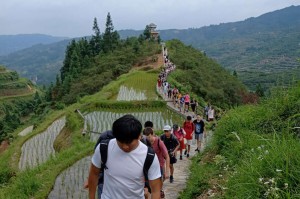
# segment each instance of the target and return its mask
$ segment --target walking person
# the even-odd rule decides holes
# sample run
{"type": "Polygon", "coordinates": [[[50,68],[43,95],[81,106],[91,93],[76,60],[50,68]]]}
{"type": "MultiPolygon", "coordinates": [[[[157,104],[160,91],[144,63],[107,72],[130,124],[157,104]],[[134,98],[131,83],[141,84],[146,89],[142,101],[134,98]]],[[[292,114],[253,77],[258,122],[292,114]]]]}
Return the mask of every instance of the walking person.
{"type": "MultiPolygon", "coordinates": [[[[184,141],[186,133],[183,128],[182,128],[176,124],[174,124],[173,127],[173,132],[172,132],[176,137],[180,144],[180,149],[179,147],[180,155],[180,160],[182,160],[182,153],[185,148],[185,144],[184,141]]],[[[176,156],[177,158],[177,153],[176,156]]]]}
{"type": "Polygon", "coordinates": [[[215,111],[213,106],[210,106],[208,110],[208,119],[209,123],[210,121],[214,121],[214,119],[215,111]]]}
{"type": "Polygon", "coordinates": [[[104,180],[103,191],[101,195],[101,199],[117,198],[127,198],[144,199],[144,180],[148,178],[152,193],[152,199],[160,199],[161,179],[161,173],[158,159],[153,150],[140,142],[142,124],[133,115],[125,115],[114,122],[112,126],[112,131],[115,138],[110,140],[107,142],[102,142],[97,146],[93,155],[89,173],[88,185],[89,191],[89,199],[95,199],[96,188],[98,183],[98,178],[101,168],[104,173],[104,180]],[[144,164],[149,162],[149,154],[152,154],[151,166],[149,163],[149,170],[147,167],[147,173],[144,174],[144,164]]]}
{"type": "MultiPolygon", "coordinates": [[[[169,156],[168,151],[163,141],[160,140],[154,133],[153,129],[150,127],[146,127],[143,131],[143,135],[147,137],[147,138],[150,142],[153,149],[158,158],[160,164],[162,179],[162,185],[164,181],[164,180],[169,178],[170,174],[170,160],[169,156]]],[[[164,198],[165,196],[165,195],[162,187],[161,189],[161,198],[164,198]]]]}
{"type": "Polygon", "coordinates": [[[197,142],[197,148],[194,150],[197,151],[199,153],[200,151],[203,139],[206,137],[205,124],[201,116],[199,115],[197,115],[197,119],[193,121],[193,122],[195,126],[195,138],[197,142]]]}
{"type": "Polygon", "coordinates": [[[185,97],[184,95],[184,99],[185,107],[184,112],[188,112],[189,107],[190,103],[190,98],[189,93],[186,93],[185,97]]]}
{"type": "Polygon", "coordinates": [[[164,133],[160,138],[164,143],[168,151],[168,152],[170,159],[170,183],[173,183],[174,179],[173,175],[174,173],[174,168],[173,163],[174,165],[177,161],[176,157],[175,155],[180,146],[180,145],[176,137],[172,134],[171,133],[171,126],[167,125],[165,125],[163,129],[164,131],[164,133]]]}
{"type": "Polygon", "coordinates": [[[181,95],[180,99],[179,100],[179,104],[180,102],[179,106],[179,110],[180,112],[184,112],[184,100],[185,100],[184,96],[181,95]]]}
{"type": "Polygon", "coordinates": [[[185,153],[184,154],[188,157],[189,157],[191,144],[192,144],[193,132],[194,134],[195,127],[192,121],[192,117],[191,116],[187,116],[186,120],[183,124],[183,128],[186,133],[186,140],[187,140],[185,153]]]}
{"type": "Polygon", "coordinates": [[[198,103],[194,97],[190,103],[191,108],[193,113],[193,119],[195,117],[197,113],[196,112],[196,108],[198,105],[198,103]]]}

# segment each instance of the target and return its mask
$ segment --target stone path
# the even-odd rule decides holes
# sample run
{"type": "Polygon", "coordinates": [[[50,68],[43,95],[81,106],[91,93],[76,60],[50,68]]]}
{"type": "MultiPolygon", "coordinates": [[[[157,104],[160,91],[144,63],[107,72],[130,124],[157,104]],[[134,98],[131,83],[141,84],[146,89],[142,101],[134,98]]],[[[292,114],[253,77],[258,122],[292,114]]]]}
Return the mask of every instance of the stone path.
{"type": "MultiPolygon", "coordinates": [[[[186,186],[186,182],[188,178],[190,173],[189,168],[191,162],[190,158],[198,154],[195,154],[196,145],[196,141],[193,137],[193,139],[190,152],[190,156],[188,159],[184,154],[183,156],[183,160],[179,160],[179,150],[177,153],[177,162],[174,166],[174,182],[170,183],[168,178],[164,183],[163,188],[165,192],[165,199],[174,199],[178,198],[179,194],[186,186]]],[[[189,112],[191,111],[185,113],[179,112],[178,108],[174,107],[172,100],[165,96],[164,95],[161,90],[157,87],[157,91],[162,98],[167,102],[167,106],[177,112],[177,113],[182,115],[186,117],[187,115],[193,116],[193,112],[189,112]]],[[[212,133],[213,132],[209,132],[208,131],[207,136],[204,140],[204,142],[201,147],[201,151],[203,151],[207,144],[210,140],[212,133]]]]}
{"type": "MultiPolygon", "coordinates": [[[[177,153],[177,162],[174,166],[174,182],[172,183],[171,184],[167,178],[164,184],[163,188],[165,192],[165,199],[173,199],[177,198],[180,192],[186,187],[186,183],[187,179],[189,176],[189,167],[191,162],[190,158],[196,155],[194,150],[196,149],[196,140],[193,139],[190,152],[190,156],[188,159],[184,154],[183,156],[183,160],[179,160],[179,150],[177,153]]],[[[192,112],[182,113],[178,112],[178,108],[174,107],[173,102],[168,102],[167,103],[167,104],[170,108],[181,114],[185,116],[190,115],[192,115],[192,112]]],[[[158,93],[167,101],[168,101],[168,98],[165,98],[162,93],[159,90],[158,93]]],[[[205,146],[206,146],[204,142],[201,147],[201,151],[203,151],[205,146]]]]}

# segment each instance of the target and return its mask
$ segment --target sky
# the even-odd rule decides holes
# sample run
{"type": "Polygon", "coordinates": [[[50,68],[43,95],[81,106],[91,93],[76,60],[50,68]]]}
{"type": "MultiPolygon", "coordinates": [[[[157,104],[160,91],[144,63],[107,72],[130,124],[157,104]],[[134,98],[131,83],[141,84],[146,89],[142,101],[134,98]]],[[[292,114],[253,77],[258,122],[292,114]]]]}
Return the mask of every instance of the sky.
{"type": "Polygon", "coordinates": [[[168,29],[175,29],[198,28],[214,24],[216,25],[221,23],[241,21],[251,17],[256,17],[266,13],[294,5],[300,5],[300,0],[1,0],[0,5],[0,35],[29,34],[35,33],[46,34],[54,36],[77,37],[93,35],[92,27],[94,19],[96,16],[101,33],[104,31],[107,13],[110,12],[115,30],[130,29],[143,30],[147,24],[154,22],[159,30],[168,29]]]}

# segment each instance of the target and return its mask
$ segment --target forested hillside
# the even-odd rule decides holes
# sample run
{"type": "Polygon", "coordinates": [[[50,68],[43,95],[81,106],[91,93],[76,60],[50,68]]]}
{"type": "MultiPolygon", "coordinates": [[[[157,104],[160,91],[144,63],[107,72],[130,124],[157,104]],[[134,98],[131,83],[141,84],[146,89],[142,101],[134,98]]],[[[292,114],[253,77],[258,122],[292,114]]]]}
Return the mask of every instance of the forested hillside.
{"type": "MultiPolygon", "coordinates": [[[[300,72],[298,60],[300,52],[300,46],[299,42],[300,36],[300,6],[292,6],[287,8],[265,14],[255,18],[253,17],[240,22],[226,23],[216,25],[212,25],[200,28],[195,28],[180,30],[176,29],[166,30],[160,30],[160,35],[163,40],[178,39],[185,43],[203,51],[210,57],[214,58],[224,67],[232,72],[236,71],[238,76],[251,90],[255,90],[257,85],[261,84],[264,89],[270,88],[278,83],[286,85],[290,83],[292,79],[300,79],[300,72]]],[[[119,32],[122,35],[137,35],[138,31],[127,30],[119,32]]]]}
{"type": "Polygon", "coordinates": [[[197,95],[202,97],[206,101],[219,106],[224,107],[236,105],[243,103],[243,96],[248,95],[246,89],[242,83],[234,76],[230,74],[223,68],[213,60],[191,46],[187,46],[178,40],[172,40],[167,42],[169,57],[176,64],[177,68],[175,72],[170,75],[171,83],[173,83],[183,91],[186,92],[190,92],[191,91],[197,95]]]}
{"type": "Polygon", "coordinates": [[[65,54],[66,47],[71,40],[62,40],[64,41],[57,42],[50,44],[38,44],[31,47],[10,54],[5,56],[0,56],[0,63],[4,65],[13,70],[16,70],[20,75],[29,79],[36,80],[36,83],[40,85],[48,85],[54,81],[55,77],[59,71],[63,64],[63,61],[65,54]]]}
{"type": "Polygon", "coordinates": [[[142,36],[139,39],[135,38],[129,38],[125,40],[121,40],[118,33],[114,29],[110,15],[108,15],[107,17],[105,33],[101,34],[96,19],[94,21],[93,29],[95,33],[90,40],[82,39],[77,42],[74,40],[68,45],[63,66],[60,70],[60,75],[57,76],[55,84],[50,85],[46,98],[50,101],[61,101],[64,103],[68,104],[76,102],[79,98],[85,95],[92,94],[100,90],[102,87],[122,74],[126,73],[135,65],[139,65],[140,62],[150,56],[154,56],[162,51],[158,43],[142,36]]]}
{"type": "Polygon", "coordinates": [[[18,35],[0,35],[0,56],[7,55],[14,52],[39,44],[48,44],[57,42],[68,38],[64,37],[55,37],[47,35],[39,34],[20,34],[18,35]]]}
{"type": "Polygon", "coordinates": [[[18,72],[8,70],[4,67],[0,65],[0,143],[4,140],[12,137],[11,133],[30,118],[29,115],[35,111],[37,111],[41,102],[39,94],[36,90],[35,86],[27,79],[23,78],[19,78],[18,72]]]}
{"type": "MultiPolygon", "coordinates": [[[[185,43],[205,52],[208,56],[217,60],[220,64],[231,72],[235,71],[239,79],[252,90],[255,90],[257,86],[261,85],[264,90],[277,84],[286,85],[290,83],[292,79],[299,79],[300,75],[299,62],[297,62],[300,49],[299,45],[300,31],[300,6],[292,6],[287,8],[265,14],[255,18],[251,18],[238,22],[207,26],[206,27],[180,30],[175,29],[165,30],[160,30],[160,35],[163,40],[178,39],[185,43]]],[[[44,84],[49,85],[51,81],[55,82],[55,74],[59,73],[59,68],[61,68],[66,47],[70,41],[64,41],[47,45],[38,45],[11,55],[0,57],[0,63],[12,69],[16,70],[23,76],[30,78],[37,77],[38,84],[44,84]],[[47,74],[42,74],[42,71],[47,71],[47,74]]],[[[126,30],[117,31],[122,39],[133,36],[138,37],[144,31],[126,30]]]]}

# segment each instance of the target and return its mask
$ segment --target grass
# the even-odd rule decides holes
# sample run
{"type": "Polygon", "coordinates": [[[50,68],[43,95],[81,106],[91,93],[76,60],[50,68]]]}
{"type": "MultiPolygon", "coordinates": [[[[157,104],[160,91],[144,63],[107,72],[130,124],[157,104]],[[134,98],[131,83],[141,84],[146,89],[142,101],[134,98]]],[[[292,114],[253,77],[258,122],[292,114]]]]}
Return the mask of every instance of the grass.
{"type": "Polygon", "coordinates": [[[201,198],[213,193],[216,198],[300,198],[300,156],[298,152],[300,150],[299,137],[299,129],[294,127],[300,127],[300,84],[287,89],[274,90],[271,97],[262,100],[259,105],[243,106],[231,110],[219,121],[213,138],[213,142],[210,148],[201,156],[194,158],[191,168],[191,173],[187,187],[180,196],[180,198],[201,198]],[[210,156],[211,162],[205,163],[205,157],[210,156]]]}

